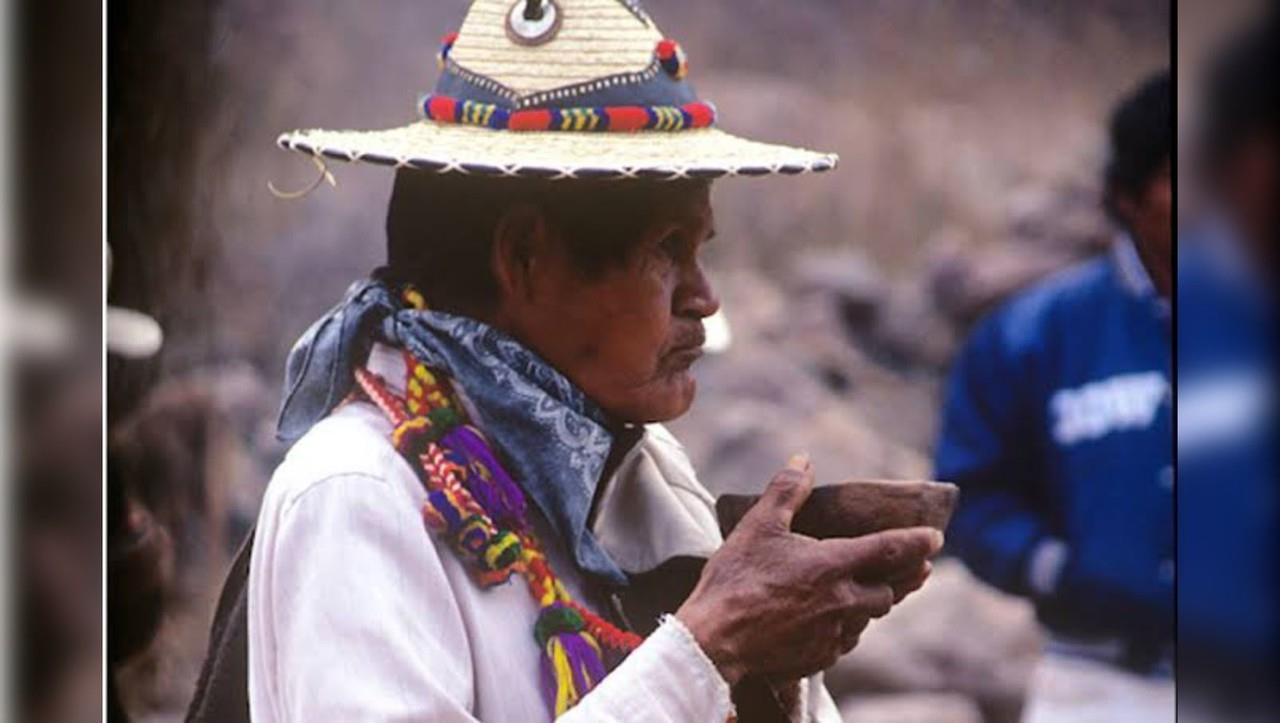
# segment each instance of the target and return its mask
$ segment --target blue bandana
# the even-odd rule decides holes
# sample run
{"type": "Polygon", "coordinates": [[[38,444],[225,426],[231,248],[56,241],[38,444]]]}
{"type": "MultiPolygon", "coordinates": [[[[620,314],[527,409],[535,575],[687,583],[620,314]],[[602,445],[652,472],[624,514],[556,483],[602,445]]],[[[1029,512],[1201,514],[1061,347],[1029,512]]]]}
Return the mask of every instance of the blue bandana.
{"type": "Polygon", "coordinates": [[[375,340],[405,349],[427,365],[443,370],[462,388],[478,410],[478,422],[513,475],[542,512],[582,570],[621,585],[627,579],[586,526],[591,504],[613,442],[602,411],[563,375],[512,338],[476,320],[439,312],[403,308],[393,287],[379,281],[367,280],[353,283],[342,302],[314,324],[296,343],[287,360],[285,397],[278,424],[279,437],[293,442],[332,411],[352,390],[354,368],[364,362],[375,340]]]}

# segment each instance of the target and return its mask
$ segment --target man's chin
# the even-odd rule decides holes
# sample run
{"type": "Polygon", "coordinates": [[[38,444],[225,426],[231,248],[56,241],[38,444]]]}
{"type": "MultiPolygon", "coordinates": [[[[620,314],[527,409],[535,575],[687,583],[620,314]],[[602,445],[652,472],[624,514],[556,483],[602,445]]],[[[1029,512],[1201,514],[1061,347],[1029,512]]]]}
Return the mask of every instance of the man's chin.
{"type": "Polygon", "coordinates": [[[650,422],[664,422],[673,420],[682,416],[690,409],[696,396],[697,382],[688,369],[674,373],[669,381],[670,390],[666,396],[667,398],[659,411],[650,422]]]}
{"type": "Polygon", "coordinates": [[[696,380],[688,370],[671,373],[656,389],[623,409],[605,410],[614,418],[625,422],[638,424],[659,423],[673,420],[685,414],[690,408],[696,395],[696,380]]]}

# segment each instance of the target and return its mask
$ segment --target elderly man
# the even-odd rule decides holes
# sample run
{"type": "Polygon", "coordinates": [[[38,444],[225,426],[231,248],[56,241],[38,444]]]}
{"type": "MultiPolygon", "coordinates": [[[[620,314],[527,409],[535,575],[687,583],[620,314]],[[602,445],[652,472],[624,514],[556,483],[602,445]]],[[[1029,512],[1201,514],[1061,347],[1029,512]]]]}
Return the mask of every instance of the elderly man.
{"type": "MultiPolygon", "coordinates": [[[[297,441],[268,488],[253,542],[247,589],[248,706],[254,720],[611,721],[839,720],[817,674],[854,645],[867,624],[925,581],[942,536],[930,529],[899,529],[854,539],[819,541],[790,532],[790,521],[814,483],[809,462],[799,455],[773,477],[763,498],[722,545],[711,503],[680,446],[658,423],[684,414],[693,400],[703,321],[719,306],[698,258],[715,231],[707,178],[820,171],[835,165],[831,156],[737,139],[712,128],[715,109],[697,100],[685,80],[684,55],[632,0],[480,0],[440,51],[442,78],[420,107],[426,119],[405,128],[370,133],[310,131],[285,134],[280,145],[315,155],[398,166],[388,217],[389,262],[307,332],[290,356],[281,434],[297,441]],[[638,584],[681,560],[705,560],[692,591],[655,605],[637,604],[638,584]]],[[[220,677],[207,671],[195,709],[214,720],[206,693],[220,677]]]]}
{"type": "Polygon", "coordinates": [[[1051,639],[1030,698],[1027,720],[1162,721],[1173,717],[1173,485],[1170,389],[1171,347],[1168,299],[1172,282],[1172,86],[1167,72],[1148,79],[1119,104],[1110,122],[1111,158],[1106,170],[1106,207],[1121,230],[1109,258],[1096,259],[1052,278],[1019,296],[979,325],[954,366],[936,456],[937,477],[959,483],[965,493],[952,530],[956,551],[980,578],[1011,593],[1031,597],[1051,639]]]}

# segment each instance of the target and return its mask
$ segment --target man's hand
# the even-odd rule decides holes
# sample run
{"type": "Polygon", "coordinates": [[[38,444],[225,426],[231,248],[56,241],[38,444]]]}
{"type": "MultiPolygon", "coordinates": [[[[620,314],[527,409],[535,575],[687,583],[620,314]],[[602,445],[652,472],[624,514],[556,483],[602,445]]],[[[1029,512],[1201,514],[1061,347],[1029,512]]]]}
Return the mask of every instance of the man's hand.
{"type": "Polygon", "coordinates": [[[830,667],[843,654],[853,648],[870,620],[887,614],[894,604],[923,585],[930,572],[929,558],[940,550],[944,536],[931,528],[894,529],[856,538],[817,540],[791,532],[791,519],[808,497],[815,481],[808,458],[796,456],[773,478],[763,496],[735,528],[719,551],[710,558],[694,591],[676,614],[732,686],[746,674],[762,675],[777,681],[796,680],[830,667]]]}

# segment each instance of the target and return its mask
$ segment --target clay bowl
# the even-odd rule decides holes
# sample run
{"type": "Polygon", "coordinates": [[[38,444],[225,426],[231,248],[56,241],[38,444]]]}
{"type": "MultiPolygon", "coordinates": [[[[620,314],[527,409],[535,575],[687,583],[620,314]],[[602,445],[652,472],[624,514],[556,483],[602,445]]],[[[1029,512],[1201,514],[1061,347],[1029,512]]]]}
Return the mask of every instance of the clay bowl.
{"type": "MultiPolygon", "coordinates": [[[[925,526],[944,532],[957,504],[959,490],[954,484],[926,481],[853,480],[814,489],[793,520],[792,530],[815,538],[854,537],[888,529],[925,526]]],[[[720,496],[715,505],[722,534],[726,537],[758,499],[759,495],[730,495],[720,496]]]]}

